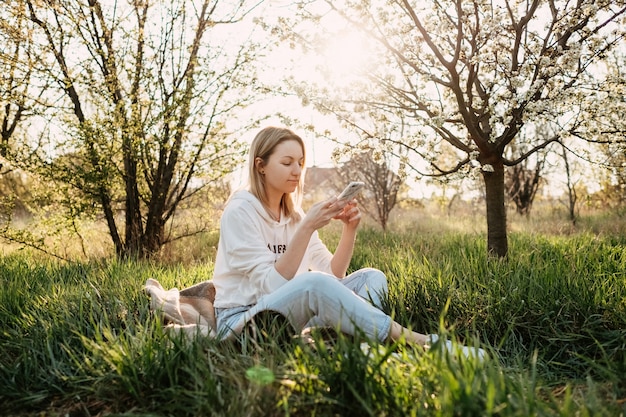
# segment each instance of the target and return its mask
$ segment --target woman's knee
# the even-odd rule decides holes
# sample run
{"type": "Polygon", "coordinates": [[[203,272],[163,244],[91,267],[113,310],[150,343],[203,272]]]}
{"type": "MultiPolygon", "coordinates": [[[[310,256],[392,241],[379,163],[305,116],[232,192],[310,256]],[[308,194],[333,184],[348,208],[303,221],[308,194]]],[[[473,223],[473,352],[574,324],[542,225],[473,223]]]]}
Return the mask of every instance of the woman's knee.
{"type": "Polygon", "coordinates": [[[386,275],[380,270],[373,268],[367,268],[360,271],[361,275],[360,282],[356,291],[358,295],[362,297],[378,308],[383,309],[384,300],[388,294],[388,284],[386,275]]]}
{"type": "Polygon", "coordinates": [[[345,289],[338,279],[332,275],[320,272],[309,272],[298,275],[294,280],[296,281],[292,284],[296,285],[300,293],[315,297],[321,297],[327,299],[333,299],[340,295],[341,291],[345,289]]]}
{"type": "Polygon", "coordinates": [[[325,288],[333,285],[337,283],[337,279],[332,275],[320,272],[307,272],[296,276],[294,279],[294,283],[304,290],[317,290],[321,288],[325,288]]]}
{"type": "Polygon", "coordinates": [[[388,283],[386,275],[381,271],[377,269],[373,268],[365,268],[364,271],[367,277],[367,284],[366,284],[370,291],[375,291],[379,293],[387,293],[388,289],[388,283]]]}

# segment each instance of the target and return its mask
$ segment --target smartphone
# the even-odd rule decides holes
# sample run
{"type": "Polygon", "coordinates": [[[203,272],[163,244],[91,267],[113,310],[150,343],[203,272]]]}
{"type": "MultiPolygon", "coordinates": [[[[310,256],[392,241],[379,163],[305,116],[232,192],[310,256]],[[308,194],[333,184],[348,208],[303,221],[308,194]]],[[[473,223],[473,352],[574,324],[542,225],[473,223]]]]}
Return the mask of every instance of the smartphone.
{"type": "Polygon", "coordinates": [[[350,201],[361,191],[365,184],[362,182],[350,182],[342,192],[338,195],[337,200],[343,200],[350,201]]]}

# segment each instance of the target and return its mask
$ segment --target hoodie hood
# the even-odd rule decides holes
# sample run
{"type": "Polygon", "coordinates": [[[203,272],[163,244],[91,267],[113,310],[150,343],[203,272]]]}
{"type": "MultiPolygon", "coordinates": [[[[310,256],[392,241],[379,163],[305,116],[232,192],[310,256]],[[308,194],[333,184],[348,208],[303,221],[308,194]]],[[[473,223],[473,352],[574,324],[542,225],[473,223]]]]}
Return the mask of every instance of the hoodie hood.
{"type": "Polygon", "coordinates": [[[251,205],[254,209],[264,220],[270,224],[277,225],[282,225],[290,222],[291,218],[286,218],[282,214],[279,222],[273,219],[269,213],[258,198],[251,193],[250,191],[246,190],[241,190],[236,192],[232,195],[230,200],[234,202],[240,203],[247,204],[251,205]]]}

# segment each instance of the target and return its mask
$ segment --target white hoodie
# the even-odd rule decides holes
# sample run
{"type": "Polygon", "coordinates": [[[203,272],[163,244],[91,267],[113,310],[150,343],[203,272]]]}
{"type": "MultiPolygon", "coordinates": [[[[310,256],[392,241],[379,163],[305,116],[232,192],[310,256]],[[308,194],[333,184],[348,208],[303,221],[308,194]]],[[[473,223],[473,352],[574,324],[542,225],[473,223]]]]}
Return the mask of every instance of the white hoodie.
{"type": "MultiPolygon", "coordinates": [[[[239,191],[232,196],[221,218],[220,233],[213,280],[216,289],[215,308],[228,308],[255,304],[261,296],[272,292],[288,281],[275,270],[275,263],[285,251],[298,226],[298,222],[291,218],[283,218],[278,222],[271,218],[259,200],[248,191],[239,191]]],[[[297,272],[299,274],[311,270],[332,273],[330,263],[333,256],[315,232],[312,236],[297,272]]]]}

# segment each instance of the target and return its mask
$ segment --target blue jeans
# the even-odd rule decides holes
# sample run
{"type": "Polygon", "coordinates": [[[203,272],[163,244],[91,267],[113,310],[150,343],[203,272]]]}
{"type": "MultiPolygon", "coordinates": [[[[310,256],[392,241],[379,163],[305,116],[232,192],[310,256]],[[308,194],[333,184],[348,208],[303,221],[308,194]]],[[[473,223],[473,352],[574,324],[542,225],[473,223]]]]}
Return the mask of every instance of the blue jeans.
{"type": "Polygon", "coordinates": [[[297,331],[314,326],[329,326],[348,334],[356,334],[358,329],[368,337],[382,341],[387,339],[391,324],[391,318],[382,311],[382,301],[387,295],[387,281],[385,275],[380,271],[369,267],[357,271],[342,279],[320,272],[309,272],[298,275],[272,293],[262,296],[255,305],[216,309],[217,331],[221,338],[226,339],[240,334],[245,324],[258,312],[266,310],[276,311],[286,316],[297,331]]]}

